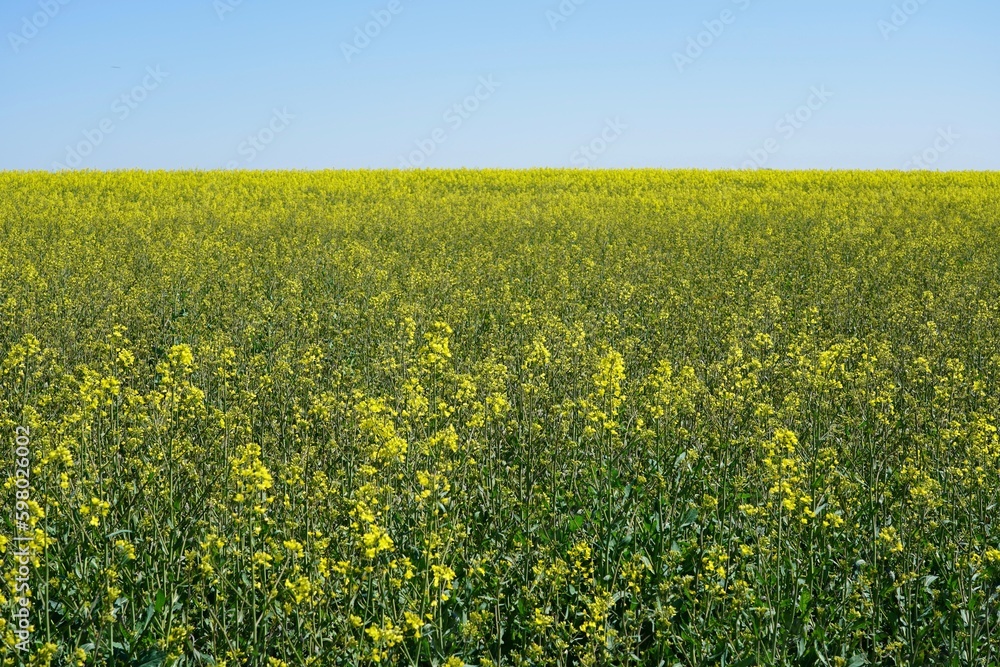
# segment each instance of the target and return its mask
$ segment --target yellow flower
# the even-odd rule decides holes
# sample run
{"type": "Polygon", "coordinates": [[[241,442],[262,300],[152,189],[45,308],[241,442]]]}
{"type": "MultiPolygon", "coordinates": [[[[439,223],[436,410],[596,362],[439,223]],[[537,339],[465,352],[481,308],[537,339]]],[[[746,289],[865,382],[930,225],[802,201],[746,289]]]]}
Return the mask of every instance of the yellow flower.
{"type": "Polygon", "coordinates": [[[886,549],[891,553],[898,553],[903,551],[904,547],[895,528],[891,526],[881,529],[877,537],[877,543],[886,549]]]}
{"type": "Polygon", "coordinates": [[[125,540],[120,539],[115,541],[115,546],[120,550],[127,560],[134,560],[136,557],[134,544],[125,540]]]}
{"type": "Polygon", "coordinates": [[[409,611],[405,611],[404,614],[405,623],[407,627],[411,632],[414,638],[418,638],[421,636],[424,623],[417,614],[409,611]]]}
{"type": "Polygon", "coordinates": [[[302,544],[296,540],[288,540],[283,542],[283,546],[295,556],[300,557],[304,557],[304,548],[302,544]]]}
{"type": "Polygon", "coordinates": [[[307,576],[301,576],[294,580],[289,580],[285,582],[285,587],[291,591],[297,604],[301,604],[310,594],[313,587],[307,576]]]}
{"type": "Polygon", "coordinates": [[[455,579],[455,572],[450,567],[442,565],[432,565],[433,580],[432,585],[436,587],[443,585],[447,586],[455,579]]]}

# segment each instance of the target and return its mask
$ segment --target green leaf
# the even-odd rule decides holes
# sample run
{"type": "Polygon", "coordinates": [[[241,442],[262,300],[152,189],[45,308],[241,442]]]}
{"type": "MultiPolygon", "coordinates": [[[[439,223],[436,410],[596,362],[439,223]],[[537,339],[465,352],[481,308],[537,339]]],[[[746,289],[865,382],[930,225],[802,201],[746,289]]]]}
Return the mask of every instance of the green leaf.
{"type": "Polygon", "coordinates": [[[804,589],[801,593],[799,600],[799,611],[803,613],[805,612],[811,599],[811,594],[808,589],[804,589]]]}
{"type": "Polygon", "coordinates": [[[155,608],[154,603],[150,603],[146,609],[144,619],[140,624],[136,626],[136,631],[134,639],[137,641],[142,637],[148,627],[151,620],[155,613],[155,608]]]}
{"type": "Polygon", "coordinates": [[[163,609],[166,603],[166,597],[164,592],[161,590],[157,592],[154,603],[154,608],[156,613],[160,613],[163,609]]]}
{"type": "Polygon", "coordinates": [[[134,661],[134,667],[160,667],[163,663],[167,654],[166,652],[158,649],[155,649],[148,652],[134,661]]]}
{"type": "Polygon", "coordinates": [[[697,508],[690,508],[685,514],[681,520],[680,527],[684,527],[692,524],[696,522],[698,518],[698,512],[697,508]]]}

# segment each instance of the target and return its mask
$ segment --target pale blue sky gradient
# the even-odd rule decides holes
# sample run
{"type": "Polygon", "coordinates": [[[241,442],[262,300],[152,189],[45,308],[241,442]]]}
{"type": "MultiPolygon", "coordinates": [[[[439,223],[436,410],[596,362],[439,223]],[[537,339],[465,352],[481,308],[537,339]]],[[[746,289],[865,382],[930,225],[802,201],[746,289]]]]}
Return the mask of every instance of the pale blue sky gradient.
{"type": "Polygon", "coordinates": [[[432,167],[671,167],[866,168],[1000,169],[1000,4],[994,0],[707,0],[564,0],[564,18],[558,0],[439,0],[241,1],[5,0],[0,7],[0,169],[55,169],[80,147],[79,168],[208,169],[231,167],[259,169],[396,168],[403,162],[432,167]],[[345,58],[343,50],[379,11],[392,18],[365,47],[345,58]],[[681,69],[676,61],[699,36],[705,47],[681,69]],[[811,98],[813,88],[830,92],[829,99],[811,98]],[[150,78],[146,69],[159,67],[165,78],[150,78]],[[791,125],[785,114],[801,114],[791,125]]]}

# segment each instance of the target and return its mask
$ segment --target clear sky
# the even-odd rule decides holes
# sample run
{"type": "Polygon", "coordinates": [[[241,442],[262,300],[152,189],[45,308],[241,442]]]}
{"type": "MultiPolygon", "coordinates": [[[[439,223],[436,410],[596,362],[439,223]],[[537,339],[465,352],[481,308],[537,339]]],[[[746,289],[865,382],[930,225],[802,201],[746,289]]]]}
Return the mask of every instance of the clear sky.
{"type": "Polygon", "coordinates": [[[405,0],[172,0],[168,2],[109,0],[4,0],[0,6],[0,169],[239,168],[553,167],[850,168],[1000,169],[1000,3],[995,0],[405,0]]]}

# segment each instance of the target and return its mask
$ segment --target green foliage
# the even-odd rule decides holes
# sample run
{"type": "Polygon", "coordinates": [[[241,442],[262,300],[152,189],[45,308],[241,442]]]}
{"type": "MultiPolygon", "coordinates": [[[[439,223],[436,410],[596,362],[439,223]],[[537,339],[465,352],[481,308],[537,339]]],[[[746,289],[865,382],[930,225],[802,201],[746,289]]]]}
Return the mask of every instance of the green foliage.
{"type": "Polygon", "coordinates": [[[31,664],[80,665],[778,665],[996,665],[1000,659],[1000,439],[1000,176],[986,174],[465,171],[428,172],[0,174],[0,432],[4,433],[2,513],[4,665],[30,659],[15,649],[17,547],[30,550],[31,664]],[[27,531],[13,524],[15,426],[30,430],[31,502],[27,531]]]}

